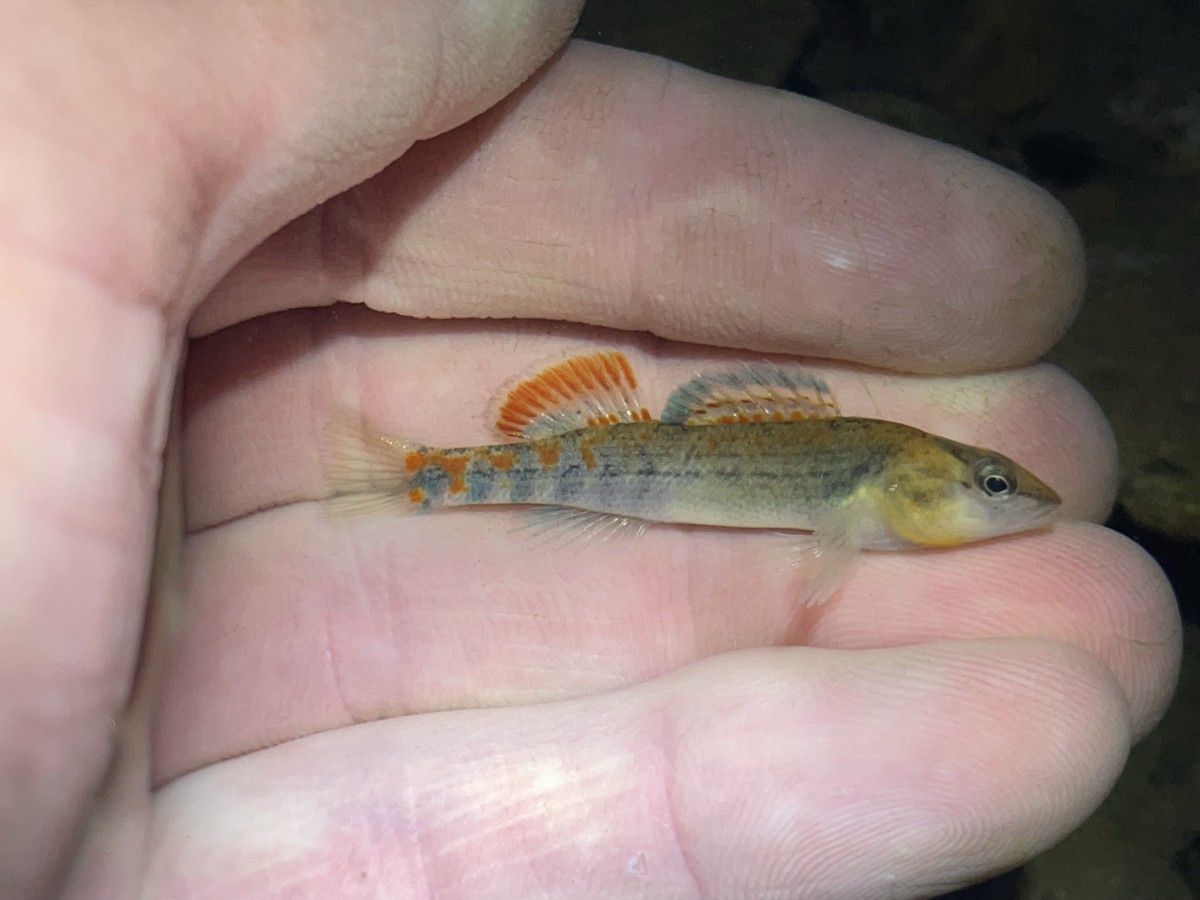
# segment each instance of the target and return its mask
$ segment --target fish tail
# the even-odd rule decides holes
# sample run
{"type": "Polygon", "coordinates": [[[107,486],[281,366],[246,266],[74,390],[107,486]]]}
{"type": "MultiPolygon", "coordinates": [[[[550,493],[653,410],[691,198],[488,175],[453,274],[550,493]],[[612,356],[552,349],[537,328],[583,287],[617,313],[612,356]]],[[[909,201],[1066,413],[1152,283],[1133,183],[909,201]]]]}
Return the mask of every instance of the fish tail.
{"type": "Polygon", "coordinates": [[[339,517],[375,512],[412,513],[428,508],[428,500],[418,483],[421,466],[413,464],[430,453],[430,448],[385,434],[351,417],[332,420],[326,427],[321,462],[330,492],[323,502],[329,512],[339,517]]]}

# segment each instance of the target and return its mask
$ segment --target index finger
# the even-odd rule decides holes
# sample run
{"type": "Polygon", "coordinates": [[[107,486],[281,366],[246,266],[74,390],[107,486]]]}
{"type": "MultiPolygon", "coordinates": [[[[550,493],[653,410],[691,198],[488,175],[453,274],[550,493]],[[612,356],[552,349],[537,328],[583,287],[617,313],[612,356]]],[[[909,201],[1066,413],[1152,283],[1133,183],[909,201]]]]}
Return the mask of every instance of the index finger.
{"type": "Polygon", "coordinates": [[[833,358],[919,373],[977,371],[1022,364],[1038,357],[1060,337],[1076,311],[1083,285],[1083,255],[1078,234],[1063,209],[1046,193],[1012,173],[951,147],[881,126],[805,98],[708,76],[662,60],[576,42],[517,96],[461,128],[417,147],[383,174],[292,223],[234,270],[192,322],[200,334],[269,311],[348,300],[414,316],[552,318],[654,333],[672,339],[833,358]]]}

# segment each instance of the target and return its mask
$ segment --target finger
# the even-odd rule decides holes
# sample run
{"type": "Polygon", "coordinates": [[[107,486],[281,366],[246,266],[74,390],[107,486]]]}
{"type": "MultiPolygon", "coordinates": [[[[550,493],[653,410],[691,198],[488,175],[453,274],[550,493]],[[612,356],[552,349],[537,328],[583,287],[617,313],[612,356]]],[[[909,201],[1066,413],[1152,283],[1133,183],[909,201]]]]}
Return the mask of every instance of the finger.
{"type": "Polygon", "coordinates": [[[417,316],[508,316],[573,320],[697,342],[835,358],[913,371],[977,371],[1035,360],[1063,333],[1081,298],[1083,255],[1078,235],[1063,210],[1048,195],[1014,175],[956,149],[894,130],[794,95],[722,80],[650,57],[576,43],[515,98],[453,133],[419,147],[377,178],[289,225],[229,275],[192,324],[202,334],[262,312],[348,300],[417,316]]]}
{"type": "Polygon", "coordinates": [[[20,4],[9,10],[0,49],[11,77],[0,91],[6,131],[0,167],[0,271],[9,301],[0,305],[0,455],[7,478],[0,485],[0,569],[5,587],[0,626],[0,833],[13,836],[0,850],[0,882],[18,894],[45,894],[54,857],[69,840],[74,818],[88,801],[110,748],[112,721],[128,690],[148,569],[159,458],[184,320],[197,300],[235,259],[285,221],[382,167],[415,140],[461,122],[503,95],[548,55],[569,27],[576,3],[457,4],[299,1],[282,4],[20,4]],[[55,77],[67,71],[87,71],[86,78],[55,77]]]}
{"type": "MultiPolygon", "coordinates": [[[[377,428],[425,443],[447,446],[496,442],[497,435],[484,414],[494,393],[514,375],[547,358],[614,342],[627,348],[649,410],[659,411],[670,391],[701,369],[753,359],[754,355],[718,354],[699,348],[631,341],[628,336],[561,326],[549,332],[543,323],[513,323],[498,327],[414,321],[353,308],[299,311],[244,325],[194,343],[189,363],[187,468],[189,529],[196,530],[276,505],[326,496],[329,490],[318,462],[328,420],[344,410],[358,410],[377,428]]],[[[1116,489],[1116,454],[1111,432],[1097,407],[1076,383],[1051,366],[980,376],[953,378],[906,377],[806,363],[807,367],[827,378],[845,413],[897,420],[1011,455],[1052,485],[1066,500],[1066,517],[1106,518],[1116,489]]]]}
{"type": "Polygon", "coordinates": [[[295,1],[251,7],[224,1],[197,6],[134,5],[123,16],[42,10],[31,4],[22,28],[12,28],[8,59],[15,64],[41,49],[91,63],[98,77],[71,83],[73,91],[5,94],[13,113],[4,162],[23,174],[4,181],[5,233],[17,263],[30,251],[74,273],[114,299],[180,306],[172,322],[178,328],[196,301],[234,260],[281,225],[328,197],[377,172],[414,143],[463,123],[509,93],[564,41],[580,4],[528,0],[505,4],[450,4],[429,0],[295,1]]]}
{"type": "Polygon", "coordinates": [[[380,890],[412,897],[524,897],[567,888],[573,896],[701,897],[925,897],[1018,863],[1056,842],[1090,812],[1112,785],[1129,747],[1127,710],[1106,668],[1081,651],[1051,642],[1009,640],[932,645],[879,652],[844,653],[795,649],[727,654],[653,683],[583,701],[388,720],[303,739],[186,776],[159,793],[148,891],[155,895],[184,880],[196,897],[365,896],[380,890]]]}
{"type": "Polygon", "coordinates": [[[541,702],[628,686],[729,649],[791,643],[853,648],[899,646],[944,638],[1021,635],[1050,637],[1085,647],[1108,665],[1125,690],[1139,734],[1160,718],[1178,670],[1180,630],[1172,592],[1151,559],[1132,543],[1096,526],[1059,526],[1046,535],[1000,541],[950,552],[864,555],[840,594],[816,611],[797,607],[802,581],[788,565],[792,547],[768,537],[658,529],[636,540],[536,546],[503,513],[471,512],[404,520],[368,520],[350,527],[330,525],[309,506],[296,506],[189,539],[188,622],[171,660],[156,716],[155,778],[158,782],[206,764],[318,731],[385,717],[440,709],[541,702]]]}

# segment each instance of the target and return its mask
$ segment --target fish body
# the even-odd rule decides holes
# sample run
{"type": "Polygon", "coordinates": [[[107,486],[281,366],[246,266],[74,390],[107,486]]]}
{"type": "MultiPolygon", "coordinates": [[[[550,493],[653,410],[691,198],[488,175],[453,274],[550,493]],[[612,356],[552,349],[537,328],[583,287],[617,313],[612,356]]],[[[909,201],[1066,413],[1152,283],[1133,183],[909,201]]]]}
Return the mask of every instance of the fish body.
{"type": "Polygon", "coordinates": [[[799,370],[762,365],[698,376],[678,388],[657,420],[636,399],[636,381],[626,359],[616,350],[569,358],[516,383],[502,395],[497,413],[497,430],[517,441],[461,448],[431,448],[365,429],[344,426],[334,437],[331,470],[335,503],[347,509],[380,508],[416,513],[444,507],[522,504],[567,511],[583,524],[613,526],[653,522],[810,532],[829,565],[839,567],[859,549],[887,550],[918,546],[950,546],[1037,527],[1051,520],[1060,499],[1050,487],[1007,457],[887,420],[841,416],[825,383],[799,370]]]}

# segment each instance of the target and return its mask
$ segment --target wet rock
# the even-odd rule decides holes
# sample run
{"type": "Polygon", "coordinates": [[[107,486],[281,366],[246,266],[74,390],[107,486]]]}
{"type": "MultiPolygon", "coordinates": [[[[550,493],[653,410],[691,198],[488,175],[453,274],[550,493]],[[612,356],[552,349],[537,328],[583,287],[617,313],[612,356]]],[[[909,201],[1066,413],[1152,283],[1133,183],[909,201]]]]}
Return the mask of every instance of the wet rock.
{"type": "Polygon", "coordinates": [[[1035,180],[1052,183],[1064,187],[1079,187],[1096,176],[1100,168],[1100,149],[1095,143],[1073,133],[1057,131],[1036,132],[1021,143],[1022,158],[1029,173],[1035,180]]]}
{"type": "Polygon", "coordinates": [[[966,119],[984,123],[994,123],[1028,111],[1047,100],[1056,89],[1062,66],[1063,29],[1058,14],[1059,6],[1039,0],[976,0],[961,5],[952,24],[957,37],[951,49],[925,79],[923,85],[926,96],[966,119]]]}
{"type": "Polygon", "coordinates": [[[1200,896],[1200,832],[1197,832],[1175,855],[1173,859],[1173,867],[1182,877],[1185,883],[1195,896],[1200,896]]]}
{"type": "Polygon", "coordinates": [[[1193,71],[1180,72],[1160,70],[1153,75],[1141,79],[1133,89],[1119,93],[1111,100],[1110,109],[1115,121],[1134,131],[1147,142],[1157,171],[1167,175],[1182,174],[1200,171],[1200,74],[1193,71]]]}
{"type": "Polygon", "coordinates": [[[1086,302],[1077,321],[1049,357],[1080,379],[1096,398],[1113,424],[1120,452],[1120,502],[1134,521],[1180,540],[1200,540],[1200,305],[1196,305],[1196,285],[1200,283],[1200,259],[1193,248],[1200,247],[1200,178],[1111,182],[1100,196],[1094,186],[1089,202],[1074,202],[1072,191],[1061,196],[1077,217],[1088,245],[1090,279],[1086,302]]]}

